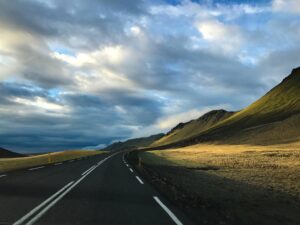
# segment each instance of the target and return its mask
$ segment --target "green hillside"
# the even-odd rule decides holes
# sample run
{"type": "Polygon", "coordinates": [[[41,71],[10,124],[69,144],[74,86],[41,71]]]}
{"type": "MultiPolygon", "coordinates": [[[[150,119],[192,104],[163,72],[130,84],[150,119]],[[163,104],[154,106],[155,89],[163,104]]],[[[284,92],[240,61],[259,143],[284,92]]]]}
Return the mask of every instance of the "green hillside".
{"type": "Polygon", "coordinates": [[[126,141],[122,142],[117,142],[112,144],[108,146],[103,150],[107,151],[119,151],[133,149],[139,148],[146,147],[150,146],[152,143],[161,138],[164,134],[157,134],[147,137],[138,138],[134,139],[130,139],[126,141]]]}
{"type": "Polygon", "coordinates": [[[280,84],[275,87],[264,96],[246,108],[227,119],[219,123],[217,127],[228,126],[248,127],[253,126],[259,125],[282,120],[287,118],[290,116],[300,113],[300,67],[292,71],[291,75],[284,79],[280,84]]]}
{"type": "Polygon", "coordinates": [[[153,143],[152,146],[156,146],[169,144],[183,140],[199,134],[215,125],[219,122],[233,115],[234,113],[235,112],[230,112],[223,110],[214,110],[205,114],[199,118],[186,123],[180,123],[169,132],[160,139],[153,143]]]}
{"type": "Polygon", "coordinates": [[[212,126],[206,126],[206,124],[198,124],[198,129],[193,121],[187,124],[191,129],[185,129],[177,130],[176,135],[179,138],[171,138],[173,132],[154,143],[157,146],[172,146],[170,145],[179,146],[188,145],[203,142],[237,143],[260,144],[267,144],[280,143],[300,140],[300,81],[300,68],[298,68],[293,70],[291,74],[287,77],[278,85],[261,98],[249,106],[242,110],[231,115],[221,119],[210,124],[212,126]],[[195,127],[192,129],[192,123],[195,127]]]}

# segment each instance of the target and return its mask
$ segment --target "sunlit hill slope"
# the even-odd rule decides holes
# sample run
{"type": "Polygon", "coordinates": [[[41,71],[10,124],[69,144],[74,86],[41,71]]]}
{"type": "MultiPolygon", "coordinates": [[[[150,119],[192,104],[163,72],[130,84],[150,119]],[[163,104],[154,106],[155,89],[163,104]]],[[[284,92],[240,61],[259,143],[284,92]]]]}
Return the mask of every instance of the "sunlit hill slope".
{"type": "Polygon", "coordinates": [[[239,112],[228,114],[211,123],[197,124],[197,121],[207,117],[207,114],[197,120],[186,124],[180,129],[174,129],[159,140],[155,142],[152,146],[181,146],[203,142],[215,142],[237,144],[243,143],[254,144],[273,144],[278,143],[291,142],[300,140],[300,68],[297,68],[278,85],[261,98],[249,106],[239,112]]]}
{"type": "Polygon", "coordinates": [[[186,123],[180,123],[164,136],[160,139],[156,141],[153,145],[170,144],[188,138],[192,137],[198,134],[201,134],[201,132],[205,131],[215,125],[219,122],[229,117],[234,114],[234,112],[230,112],[223,110],[214,110],[209,112],[197,119],[186,123]]]}

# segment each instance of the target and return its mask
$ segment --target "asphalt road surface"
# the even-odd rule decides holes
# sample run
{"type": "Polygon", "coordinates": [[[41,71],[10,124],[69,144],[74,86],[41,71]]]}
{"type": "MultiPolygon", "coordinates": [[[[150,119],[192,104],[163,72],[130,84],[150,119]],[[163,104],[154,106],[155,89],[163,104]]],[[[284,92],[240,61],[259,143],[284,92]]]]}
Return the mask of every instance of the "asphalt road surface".
{"type": "Polygon", "coordinates": [[[192,224],[185,216],[165,199],[134,171],[124,158],[122,153],[111,155],[102,155],[50,165],[40,167],[30,168],[5,174],[0,174],[0,224],[11,224],[15,225],[32,224],[49,224],[54,225],[67,224],[74,225],[78,224],[89,225],[171,225],[192,224]]]}

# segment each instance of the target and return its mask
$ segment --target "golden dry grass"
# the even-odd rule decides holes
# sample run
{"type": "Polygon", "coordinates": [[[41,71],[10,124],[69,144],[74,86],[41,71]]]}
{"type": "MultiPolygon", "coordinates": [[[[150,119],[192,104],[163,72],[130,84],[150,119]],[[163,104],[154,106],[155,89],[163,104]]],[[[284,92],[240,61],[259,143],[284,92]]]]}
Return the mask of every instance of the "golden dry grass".
{"type": "Polygon", "coordinates": [[[257,186],[268,189],[285,192],[294,196],[300,197],[300,142],[295,143],[267,146],[235,145],[213,145],[203,144],[176,149],[172,149],[160,151],[150,151],[139,153],[143,163],[153,165],[164,165],[188,168],[198,170],[205,173],[257,186]]]}
{"type": "Polygon", "coordinates": [[[103,151],[99,151],[79,150],[71,150],[73,151],[53,152],[55,153],[44,154],[33,156],[24,157],[16,158],[6,158],[0,159],[0,173],[5,172],[13,170],[31,167],[53,163],[74,159],[82,157],[95,155],[104,153],[103,151]]]}

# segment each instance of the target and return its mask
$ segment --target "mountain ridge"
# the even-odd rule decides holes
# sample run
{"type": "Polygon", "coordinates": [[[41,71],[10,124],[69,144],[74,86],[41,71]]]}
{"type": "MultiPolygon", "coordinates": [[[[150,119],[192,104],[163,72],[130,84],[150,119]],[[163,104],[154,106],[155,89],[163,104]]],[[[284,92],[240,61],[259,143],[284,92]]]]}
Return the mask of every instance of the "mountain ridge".
{"type": "MultiPolygon", "coordinates": [[[[279,130],[283,127],[289,130],[284,122],[288,123],[292,120],[300,126],[300,120],[297,116],[300,112],[300,67],[299,67],[292,70],[291,74],[285,78],[277,85],[256,101],[245,108],[220,121],[199,134],[173,142],[165,142],[160,140],[156,141],[161,145],[154,145],[161,148],[175,146],[182,146],[204,142],[215,142],[228,143],[226,139],[230,140],[230,143],[237,143],[244,142],[238,140],[246,140],[245,136],[247,132],[245,130],[251,128],[257,127],[256,132],[259,134],[255,134],[252,128],[252,139],[249,137],[245,143],[256,144],[263,144],[264,140],[276,143],[276,140],[271,140],[272,138],[268,133],[272,133],[277,137],[274,132],[270,130],[266,131],[265,129],[272,124],[273,128],[279,130]],[[254,140],[257,139],[262,127],[264,127],[263,133],[266,137],[265,139],[260,137],[260,141],[254,140]],[[275,127],[274,123],[277,123],[275,127]]],[[[300,135],[300,131],[298,131],[297,127],[291,126],[290,133],[294,136],[293,140],[297,140],[300,135]]],[[[288,135],[280,135],[283,137],[277,141],[279,142],[284,142],[288,135]]]]}
{"type": "Polygon", "coordinates": [[[147,137],[143,137],[139,138],[129,139],[125,141],[122,141],[116,142],[110,145],[103,149],[103,150],[108,151],[117,151],[135,149],[140,148],[147,147],[153,143],[155,141],[159,139],[165,134],[162,133],[158,133],[160,134],[155,134],[147,137]]]}
{"type": "Polygon", "coordinates": [[[185,123],[180,123],[172,129],[163,137],[152,144],[151,146],[158,146],[162,143],[165,144],[169,144],[175,141],[186,139],[193,136],[198,134],[208,129],[219,122],[229,117],[235,113],[236,112],[233,112],[227,111],[223,109],[219,109],[217,110],[213,110],[208,112],[196,119],[185,123]]]}
{"type": "Polygon", "coordinates": [[[148,149],[164,149],[174,147],[180,147],[207,142],[219,144],[253,144],[264,145],[300,141],[300,67],[297,67],[277,85],[260,98],[240,111],[234,112],[227,111],[223,109],[215,110],[208,112],[196,119],[183,123],[178,124],[165,134],[159,134],[153,142],[146,142],[150,145],[140,146],[133,146],[127,143],[134,143],[137,139],[130,139],[124,142],[116,143],[107,147],[106,150],[115,149],[128,149],[132,147],[148,149]]]}

